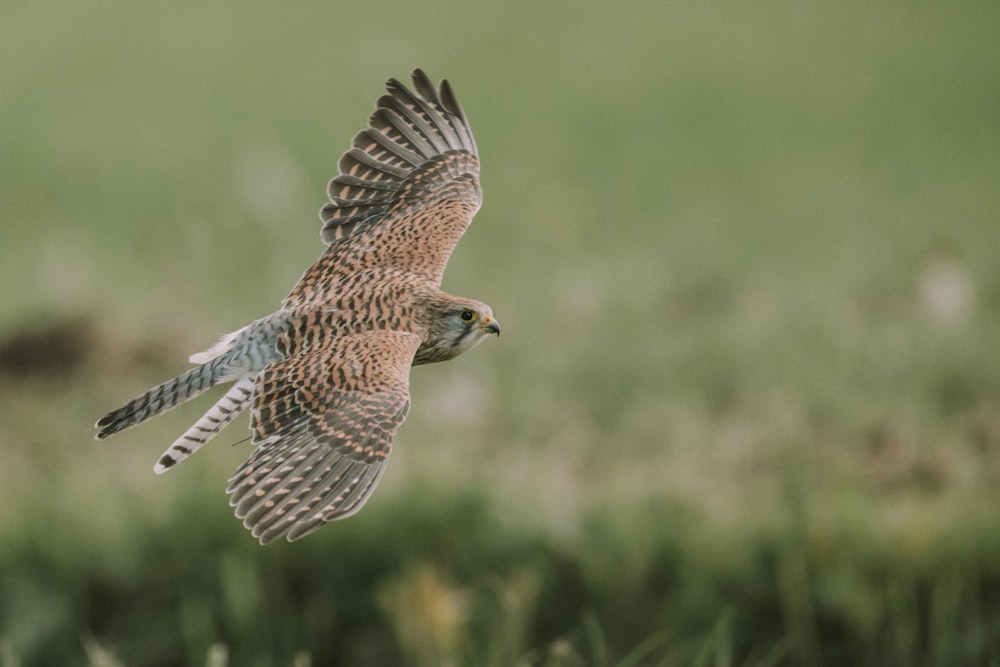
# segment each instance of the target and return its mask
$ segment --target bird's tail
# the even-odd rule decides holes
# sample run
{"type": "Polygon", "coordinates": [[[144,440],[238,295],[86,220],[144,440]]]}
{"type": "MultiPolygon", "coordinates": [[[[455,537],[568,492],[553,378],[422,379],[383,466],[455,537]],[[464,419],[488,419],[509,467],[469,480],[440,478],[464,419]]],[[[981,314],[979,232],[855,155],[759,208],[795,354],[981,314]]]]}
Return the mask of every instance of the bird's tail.
{"type": "MultiPolygon", "coordinates": [[[[190,362],[200,364],[176,378],[154,387],[98,420],[95,427],[100,429],[96,437],[100,440],[139,423],[198,396],[214,385],[239,379],[255,377],[258,371],[281,356],[276,345],[279,336],[293,316],[290,311],[280,310],[225,336],[206,352],[191,355],[190,362]]],[[[192,431],[202,427],[207,434],[214,426],[213,417],[227,423],[236,415],[225,419],[224,411],[238,404],[242,408],[248,399],[238,387],[247,389],[242,380],[180,440],[190,435],[196,438],[192,431]]]]}
{"type": "Polygon", "coordinates": [[[241,369],[237,372],[222,358],[216,358],[209,362],[191,369],[178,377],[150,389],[121,407],[109,413],[96,422],[96,428],[100,429],[96,437],[100,440],[139,423],[168,410],[201,394],[215,384],[232,380],[242,374],[247,369],[241,369]]]}
{"type": "Polygon", "coordinates": [[[192,454],[205,444],[237,417],[250,401],[253,395],[254,376],[244,376],[232,386],[226,394],[200,419],[171,445],[159,459],[154,468],[155,474],[161,474],[192,454]]]}

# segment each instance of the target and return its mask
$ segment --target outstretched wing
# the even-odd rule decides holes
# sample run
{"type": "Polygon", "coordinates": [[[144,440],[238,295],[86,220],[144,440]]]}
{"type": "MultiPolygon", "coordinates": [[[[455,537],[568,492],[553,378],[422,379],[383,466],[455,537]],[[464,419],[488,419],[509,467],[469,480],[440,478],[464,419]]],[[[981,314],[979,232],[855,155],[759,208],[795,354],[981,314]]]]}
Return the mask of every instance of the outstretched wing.
{"type": "Polygon", "coordinates": [[[323,242],[331,244],[355,242],[376,256],[381,264],[425,274],[439,284],[449,256],[481,204],[478,152],[464,112],[446,80],[437,91],[423,71],[416,69],[412,76],[415,93],[393,78],[386,83],[388,93],[379,99],[366,129],[355,136],[351,148],[340,158],[338,175],[328,185],[329,202],[321,210],[323,242]]]}
{"type": "Polygon", "coordinates": [[[393,438],[409,409],[408,373],[420,339],[414,334],[390,331],[372,331],[336,338],[330,344],[274,362],[259,375],[252,413],[254,452],[230,480],[228,491],[237,516],[263,545],[285,535],[291,541],[304,536],[330,521],[348,516],[360,509],[380,478],[389,455],[393,438]]]}

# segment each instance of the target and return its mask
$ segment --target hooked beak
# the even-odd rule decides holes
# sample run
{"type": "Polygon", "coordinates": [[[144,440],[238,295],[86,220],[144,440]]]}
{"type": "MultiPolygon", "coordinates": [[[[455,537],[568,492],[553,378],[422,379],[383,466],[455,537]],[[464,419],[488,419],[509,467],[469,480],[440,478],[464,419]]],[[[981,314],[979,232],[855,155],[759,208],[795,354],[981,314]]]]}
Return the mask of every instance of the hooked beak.
{"type": "Polygon", "coordinates": [[[482,322],[481,327],[485,332],[493,334],[500,335],[500,325],[495,319],[491,318],[487,318],[482,322]]]}

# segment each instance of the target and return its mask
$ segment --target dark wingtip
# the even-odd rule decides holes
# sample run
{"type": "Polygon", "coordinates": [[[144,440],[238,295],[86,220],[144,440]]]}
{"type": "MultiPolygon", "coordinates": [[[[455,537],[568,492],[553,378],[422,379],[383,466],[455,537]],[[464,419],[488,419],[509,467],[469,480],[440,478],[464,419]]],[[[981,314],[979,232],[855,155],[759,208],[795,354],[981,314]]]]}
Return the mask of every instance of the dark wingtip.
{"type": "Polygon", "coordinates": [[[411,78],[416,89],[423,94],[428,101],[438,102],[450,112],[464,119],[464,113],[458,101],[450,84],[447,79],[443,78],[437,90],[423,68],[415,68],[411,74],[411,78]]]}
{"type": "Polygon", "coordinates": [[[282,536],[284,530],[280,531],[264,531],[259,535],[255,535],[262,546],[265,546],[272,543],[282,536]]]}
{"type": "Polygon", "coordinates": [[[422,68],[416,67],[411,74],[411,78],[415,86],[419,87],[423,84],[431,84],[430,79],[422,68]]]}
{"type": "Polygon", "coordinates": [[[440,105],[439,95],[432,82],[423,70],[418,68],[414,70],[412,77],[412,81],[417,94],[425,101],[436,105],[440,105]]]}
{"type": "Polygon", "coordinates": [[[465,115],[463,110],[457,99],[451,86],[447,79],[441,81],[440,90],[440,99],[442,104],[448,111],[465,120],[465,115]]]}

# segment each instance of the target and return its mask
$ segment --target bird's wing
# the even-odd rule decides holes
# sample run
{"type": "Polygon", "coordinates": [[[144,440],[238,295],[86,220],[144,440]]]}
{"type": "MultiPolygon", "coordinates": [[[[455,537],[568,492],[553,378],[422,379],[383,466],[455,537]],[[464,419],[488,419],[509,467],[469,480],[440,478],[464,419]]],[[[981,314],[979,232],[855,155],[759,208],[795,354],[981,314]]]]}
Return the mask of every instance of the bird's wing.
{"type": "Polygon", "coordinates": [[[340,158],[338,175],[328,185],[329,202],[321,209],[323,242],[355,244],[376,263],[426,275],[439,284],[449,256],[481,204],[478,151],[464,113],[446,80],[436,90],[424,72],[418,69],[412,75],[415,93],[393,78],[386,83],[387,93],[379,99],[366,129],[355,136],[351,148],[340,158]]]}
{"type": "Polygon", "coordinates": [[[258,377],[251,421],[255,451],[232,477],[227,491],[237,516],[263,545],[283,536],[294,541],[332,520],[349,516],[360,509],[379,480],[389,455],[392,439],[409,411],[409,370],[420,339],[414,334],[391,331],[371,331],[337,338],[321,346],[271,363],[258,377]]]}

